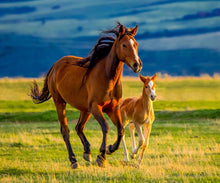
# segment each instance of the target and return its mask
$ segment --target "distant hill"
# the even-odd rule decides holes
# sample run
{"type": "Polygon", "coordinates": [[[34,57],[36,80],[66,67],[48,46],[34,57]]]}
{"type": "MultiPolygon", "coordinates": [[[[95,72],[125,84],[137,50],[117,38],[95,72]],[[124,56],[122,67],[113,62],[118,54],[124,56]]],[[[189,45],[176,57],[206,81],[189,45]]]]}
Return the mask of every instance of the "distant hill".
{"type": "MultiPolygon", "coordinates": [[[[98,38],[101,31],[115,27],[115,21],[119,21],[126,26],[132,27],[138,24],[139,28],[136,37],[139,44],[139,55],[144,65],[142,73],[151,75],[155,72],[167,73],[171,75],[191,75],[196,76],[206,73],[212,75],[220,72],[220,1],[214,0],[189,1],[187,0],[144,0],[134,1],[126,0],[114,1],[88,0],[80,1],[64,0],[60,1],[46,0],[41,1],[13,0],[0,0],[0,77],[14,77],[18,76],[25,77],[36,77],[41,76],[47,72],[54,62],[63,56],[68,55],[87,56],[98,38]]],[[[123,75],[136,75],[125,65],[123,75]]]]}

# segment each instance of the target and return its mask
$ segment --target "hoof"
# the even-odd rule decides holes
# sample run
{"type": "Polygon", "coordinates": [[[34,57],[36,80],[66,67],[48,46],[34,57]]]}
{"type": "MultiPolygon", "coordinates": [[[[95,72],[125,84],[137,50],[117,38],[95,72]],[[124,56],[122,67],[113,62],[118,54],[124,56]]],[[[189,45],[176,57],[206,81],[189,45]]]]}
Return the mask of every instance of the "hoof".
{"type": "Polygon", "coordinates": [[[72,169],[76,169],[80,168],[78,162],[74,162],[76,163],[72,163],[71,166],[72,169]]]}
{"type": "Polygon", "coordinates": [[[91,154],[86,153],[84,152],[83,156],[84,160],[89,161],[87,162],[91,162],[92,158],[91,159],[91,154]]]}
{"type": "Polygon", "coordinates": [[[130,157],[131,155],[131,159],[134,159],[136,156],[136,154],[131,153],[130,157]]]}
{"type": "Polygon", "coordinates": [[[106,160],[100,155],[98,155],[96,160],[96,164],[97,163],[99,167],[105,168],[106,166],[106,160]]]}
{"type": "Polygon", "coordinates": [[[140,164],[139,163],[135,165],[135,168],[139,169],[140,168],[140,164]]]}
{"type": "Polygon", "coordinates": [[[110,155],[114,152],[110,152],[112,151],[110,150],[112,146],[113,145],[109,145],[107,148],[106,154],[110,155]]]}
{"type": "Polygon", "coordinates": [[[127,163],[129,162],[129,159],[128,158],[124,158],[124,161],[122,162],[127,163]]]}
{"type": "Polygon", "coordinates": [[[123,166],[128,166],[129,165],[129,161],[128,160],[124,160],[123,162],[123,166]]]}

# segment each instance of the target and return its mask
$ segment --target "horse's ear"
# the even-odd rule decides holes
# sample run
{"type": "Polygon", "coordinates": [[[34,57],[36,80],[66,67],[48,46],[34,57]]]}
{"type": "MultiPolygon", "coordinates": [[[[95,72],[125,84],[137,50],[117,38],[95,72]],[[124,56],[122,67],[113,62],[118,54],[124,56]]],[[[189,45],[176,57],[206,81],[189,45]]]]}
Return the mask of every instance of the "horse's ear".
{"type": "Polygon", "coordinates": [[[139,77],[142,82],[145,83],[146,80],[145,77],[140,74],[139,73],[139,77]]]}
{"type": "Polygon", "coordinates": [[[130,31],[134,37],[136,35],[138,27],[138,25],[136,25],[136,27],[130,31]]]}
{"type": "Polygon", "coordinates": [[[155,73],[153,77],[150,79],[154,81],[156,79],[157,75],[157,73],[155,73]]]}
{"type": "Polygon", "coordinates": [[[124,33],[125,35],[125,29],[123,25],[121,24],[119,28],[119,36],[123,35],[124,33]]]}

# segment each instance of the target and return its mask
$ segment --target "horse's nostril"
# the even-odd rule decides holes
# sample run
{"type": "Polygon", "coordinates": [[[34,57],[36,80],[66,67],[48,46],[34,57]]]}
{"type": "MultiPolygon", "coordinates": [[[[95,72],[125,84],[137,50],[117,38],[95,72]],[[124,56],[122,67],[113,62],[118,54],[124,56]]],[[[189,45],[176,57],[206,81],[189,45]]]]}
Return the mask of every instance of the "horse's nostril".
{"type": "Polygon", "coordinates": [[[133,67],[136,69],[137,69],[138,65],[137,63],[134,63],[133,67]]]}

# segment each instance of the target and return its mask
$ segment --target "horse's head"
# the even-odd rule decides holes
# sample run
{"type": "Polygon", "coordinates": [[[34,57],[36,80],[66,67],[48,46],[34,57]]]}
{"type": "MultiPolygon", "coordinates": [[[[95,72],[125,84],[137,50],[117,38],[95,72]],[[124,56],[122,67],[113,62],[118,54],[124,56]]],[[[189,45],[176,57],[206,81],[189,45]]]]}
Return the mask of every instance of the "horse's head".
{"type": "Polygon", "coordinates": [[[157,75],[155,72],[154,76],[150,77],[149,76],[145,77],[140,74],[139,75],[139,76],[141,80],[144,84],[144,91],[149,98],[153,101],[154,101],[156,97],[155,88],[155,80],[157,75]]]}
{"type": "Polygon", "coordinates": [[[137,50],[138,44],[134,38],[135,35],[137,31],[138,26],[132,29],[127,29],[122,25],[120,25],[119,29],[119,33],[117,38],[116,51],[117,56],[119,60],[125,63],[136,73],[141,71],[142,67],[142,63],[138,55],[138,51],[137,50]]]}

